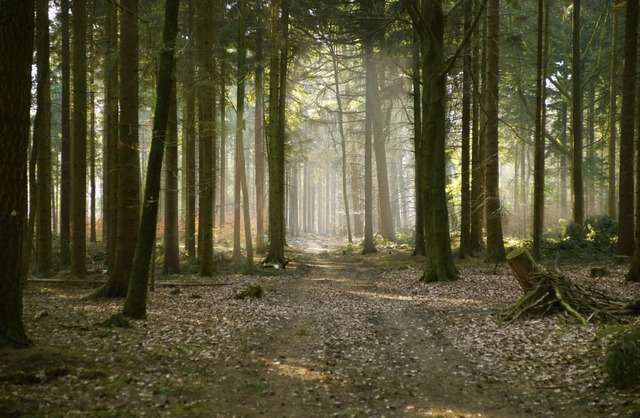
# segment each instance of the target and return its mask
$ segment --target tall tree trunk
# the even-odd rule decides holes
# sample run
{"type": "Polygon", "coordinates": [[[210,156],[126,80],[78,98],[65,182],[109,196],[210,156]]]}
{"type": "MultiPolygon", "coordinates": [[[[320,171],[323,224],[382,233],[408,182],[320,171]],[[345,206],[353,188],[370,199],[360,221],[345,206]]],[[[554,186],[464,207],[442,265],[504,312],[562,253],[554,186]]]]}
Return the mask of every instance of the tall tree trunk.
{"type": "Polygon", "coordinates": [[[198,44],[199,79],[204,82],[198,88],[199,149],[199,201],[198,222],[199,244],[198,252],[200,260],[200,276],[213,276],[213,218],[215,187],[214,169],[213,164],[215,152],[215,90],[213,80],[214,69],[213,52],[213,28],[211,3],[206,0],[198,0],[198,25],[197,30],[198,44]]]}
{"type": "Polygon", "coordinates": [[[36,241],[37,269],[41,275],[49,274],[51,267],[52,235],[51,230],[51,104],[49,58],[50,54],[49,35],[48,0],[38,0],[36,4],[36,30],[37,72],[38,76],[37,85],[37,110],[34,122],[34,147],[38,147],[37,156],[37,202],[37,237],[36,241]]]}
{"type": "MultiPolygon", "coordinates": [[[[461,204],[460,241],[458,257],[463,258],[472,254],[471,235],[470,236],[471,222],[470,168],[471,106],[471,92],[472,88],[471,79],[471,43],[469,38],[465,38],[463,68],[463,74],[462,117],[461,148],[461,204]]],[[[464,26],[465,33],[469,33],[471,29],[472,17],[472,2],[467,1],[464,8],[465,22],[464,26]]]]}
{"type": "MultiPolygon", "coordinates": [[[[364,231],[363,254],[375,253],[377,250],[375,246],[373,235],[373,188],[372,145],[372,131],[373,105],[371,102],[371,93],[367,93],[366,98],[365,125],[364,142],[364,197],[364,231]]],[[[366,63],[372,59],[372,48],[370,40],[365,40],[365,68],[371,67],[371,63],[366,63]]],[[[371,82],[366,82],[366,90],[370,90],[372,86],[371,82]]]]}
{"type": "MultiPolygon", "coordinates": [[[[179,253],[179,231],[178,219],[179,215],[178,198],[178,134],[176,80],[173,76],[170,93],[166,140],[165,145],[165,187],[164,196],[165,200],[164,211],[164,244],[163,273],[168,274],[179,273],[180,254],[179,253]]],[[[165,20],[169,20],[170,16],[165,15],[165,20]]],[[[170,22],[165,23],[167,26],[170,22]]],[[[174,42],[171,38],[169,41],[174,42]]]]}
{"type": "Polygon", "coordinates": [[[71,164],[70,160],[71,156],[70,149],[71,134],[70,101],[70,39],[69,16],[69,0],[61,0],[61,10],[60,14],[61,26],[61,142],[60,171],[60,265],[65,268],[70,266],[71,262],[71,249],[70,245],[71,239],[70,221],[71,211],[71,193],[70,188],[71,164]]]}
{"type": "MultiPolygon", "coordinates": [[[[196,213],[195,209],[196,205],[196,134],[195,130],[196,98],[195,71],[195,56],[193,48],[188,48],[186,52],[188,55],[185,61],[186,66],[184,86],[185,93],[184,114],[183,143],[183,159],[185,206],[185,245],[188,257],[192,260],[196,258],[196,232],[195,223],[196,213]]],[[[187,22],[187,30],[190,36],[194,36],[194,24],[195,18],[194,5],[195,1],[190,1],[189,4],[187,22]]]]}
{"type": "MultiPolygon", "coordinates": [[[[249,199],[247,186],[244,147],[244,133],[245,81],[247,73],[246,68],[246,41],[245,37],[246,25],[246,0],[240,0],[239,9],[238,40],[238,47],[236,105],[237,110],[236,127],[235,167],[236,179],[236,191],[242,194],[243,222],[245,231],[245,243],[247,254],[244,272],[250,275],[253,271],[253,250],[251,232],[249,199]]],[[[234,256],[236,252],[235,237],[237,230],[238,240],[238,249],[239,251],[240,211],[240,199],[236,198],[237,206],[234,214],[234,256]],[[237,210],[237,217],[235,214],[237,210]]]]}
{"type": "Polygon", "coordinates": [[[118,103],[118,39],[117,6],[112,3],[108,3],[108,15],[106,19],[105,31],[107,34],[105,54],[105,72],[104,76],[105,94],[105,108],[103,145],[104,145],[104,199],[104,227],[106,231],[106,249],[108,270],[111,274],[115,261],[116,245],[117,241],[118,181],[118,140],[119,136],[118,129],[119,124],[118,103]]]}
{"type": "MultiPolygon", "coordinates": [[[[620,127],[620,154],[618,206],[619,210],[619,234],[616,254],[632,256],[636,245],[634,238],[634,200],[631,196],[635,196],[634,183],[634,144],[636,140],[634,131],[635,111],[635,100],[637,76],[636,72],[638,25],[638,5],[636,0],[626,0],[626,13],[624,45],[624,59],[622,85],[622,101],[620,127]]],[[[634,251],[639,257],[638,251],[634,251]]]]}
{"type": "Polygon", "coordinates": [[[423,92],[422,97],[423,119],[421,134],[420,158],[424,160],[423,186],[425,210],[425,244],[426,250],[425,269],[421,280],[427,282],[456,280],[458,276],[451,249],[446,187],[446,155],[445,151],[446,137],[446,70],[444,62],[444,17],[440,0],[423,0],[422,4],[405,2],[409,6],[414,28],[419,33],[422,56],[422,70],[423,92]]]}
{"type": "Polygon", "coordinates": [[[138,237],[140,201],[140,163],[138,150],[139,145],[138,98],[138,23],[137,19],[138,7],[138,0],[123,0],[120,4],[123,10],[120,14],[120,42],[119,46],[120,74],[119,96],[120,100],[118,159],[118,198],[116,252],[111,274],[106,283],[91,294],[91,298],[106,297],[124,297],[127,293],[134,254],[138,237]]]}
{"type": "Polygon", "coordinates": [[[264,218],[265,174],[264,137],[263,125],[264,123],[263,111],[264,107],[263,90],[263,77],[264,73],[263,58],[263,45],[262,38],[264,35],[264,30],[262,24],[262,14],[260,10],[258,21],[258,25],[256,42],[255,91],[255,110],[254,133],[255,165],[255,183],[256,205],[256,253],[261,254],[265,254],[264,231],[264,218]]]}
{"type": "Polygon", "coordinates": [[[413,67],[412,81],[413,101],[413,115],[414,151],[415,211],[415,245],[412,255],[417,256],[422,256],[426,255],[425,243],[424,214],[424,192],[422,183],[423,175],[423,165],[424,161],[421,157],[421,143],[422,119],[420,66],[421,66],[420,46],[419,37],[414,30],[413,67]]]}
{"type": "Polygon", "coordinates": [[[546,73],[544,73],[543,36],[544,26],[545,4],[545,0],[538,0],[537,53],[536,104],[534,149],[535,147],[534,165],[533,239],[532,254],[535,260],[540,260],[541,256],[541,246],[544,218],[544,201],[545,165],[544,156],[545,152],[544,135],[545,126],[543,125],[544,117],[544,86],[546,73]]]}
{"type": "Polygon", "coordinates": [[[352,243],[353,239],[352,236],[349,203],[349,197],[347,193],[347,164],[346,141],[346,136],[344,126],[342,100],[339,77],[338,66],[337,53],[335,45],[329,45],[332,60],[333,76],[337,108],[338,127],[340,136],[341,156],[342,184],[342,189],[347,229],[348,242],[352,243]]]}
{"type": "Polygon", "coordinates": [[[146,313],[147,291],[150,261],[155,244],[157,217],[163,158],[170,109],[172,105],[171,92],[175,87],[173,76],[175,62],[174,57],[176,36],[178,28],[178,0],[166,0],[165,9],[165,18],[163,34],[163,47],[160,57],[160,65],[153,126],[153,134],[149,156],[139,235],[135,252],[127,296],[123,309],[123,315],[134,318],[145,319],[146,313]]]}
{"type": "Polygon", "coordinates": [[[618,32],[618,17],[619,13],[614,3],[612,14],[611,58],[609,110],[609,133],[607,163],[608,163],[608,175],[607,212],[610,218],[617,220],[616,191],[616,153],[617,131],[617,94],[618,72],[618,46],[617,42],[618,32]]]}
{"type": "Polygon", "coordinates": [[[582,224],[584,220],[584,191],[582,162],[583,160],[583,112],[582,108],[583,102],[581,67],[581,46],[580,31],[581,20],[580,16],[581,8],[581,0],[573,0],[572,31],[572,123],[573,144],[572,167],[573,209],[573,220],[578,224],[582,224]]]}
{"type": "Polygon", "coordinates": [[[269,263],[282,265],[285,261],[284,253],[285,235],[285,111],[287,84],[288,40],[289,10],[289,0],[274,0],[270,6],[272,50],[270,52],[270,80],[268,162],[269,178],[269,218],[270,246],[265,261],[269,263]],[[281,20],[277,20],[280,14],[281,20]]]}
{"type": "Polygon", "coordinates": [[[220,209],[219,214],[220,224],[220,230],[226,225],[227,185],[227,128],[226,117],[227,101],[226,92],[227,66],[226,51],[223,50],[219,52],[221,56],[220,61],[220,142],[220,157],[219,161],[220,171],[220,180],[219,205],[220,209]]]}
{"type": "Polygon", "coordinates": [[[26,334],[22,319],[22,280],[27,278],[22,262],[23,239],[25,232],[27,213],[27,182],[26,171],[29,137],[29,121],[32,58],[34,35],[34,0],[2,2],[0,6],[0,39],[12,42],[0,42],[0,111],[4,121],[0,126],[0,178],[7,180],[0,189],[0,271],[0,348],[9,347],[24,348],[32,344],[26,334]]]}
{"type": "Polygon", "coordinates": [[[82,278],[86,275],[86,154],[87,119],[86,113],[87,105],[87,80],[86,51],[87,45],[86,0],[77,0],[72,3],[73,23],[73,35],[72,67],[74,71],[73,82],[73,112],[72,116],[73,132],[73,138],[71,144],[71,223],[71,273],[82,278]]]}
{"type": "Polygon", "coordinates": [[[499,140],[498,123],[499,77],[499,36],[500,24],[499,15],[500,9],[499,0],[488,0],[487,13],[487,23],[488,27],[487,38],[487,66],[486,77],[487,87],[486,91],[487,95],[485,107],[486,111],[485,148],[486,152],[486,209],[487,231],[487,261],[504,261],[505,255],[502,228],[502,219],[499,189],[499,161],[498,144],[499,140]]]}
{"type": "MultiPolygon", "coordinates": [[[[636,65],[638,42],[638,2],[634,0],[626,0],[627,11],[625,35],[625,58],[623,84],[622,118],[621,123],[621,140],[631,142],[631,154],[633,154],[633,145],[636,133],[634,131],[634,121],[637,116],[636,101],[636,96],[638,85],[638,76],[636,70],[636,65]]],[[[640,281],[640,197],[636,193],[635,200],[636,205],[635,222],[635,248],[627,280],[636,282],[640,281]]],[[[636,160],[636,190],[640,190],[640,152],[636,160]]],[[[633,191],[625,197],[632,201],[633,191]]],[[[622,185],[619,196],[623,196],[622,185]]],[[[622,232],[622,222],[619,228],[622,232]]],[[[622,205],[620,208],[622,218],[622,205]]]]}

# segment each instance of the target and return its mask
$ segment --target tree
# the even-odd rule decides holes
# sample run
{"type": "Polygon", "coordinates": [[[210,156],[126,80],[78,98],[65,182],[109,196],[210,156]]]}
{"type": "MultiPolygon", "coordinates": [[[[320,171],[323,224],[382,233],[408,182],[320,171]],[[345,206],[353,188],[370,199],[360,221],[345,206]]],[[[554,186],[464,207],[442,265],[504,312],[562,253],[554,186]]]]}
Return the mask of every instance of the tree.
{"type": "MultiPolygon", "coordinates": [[[[620,128],[619,191],[618,195],[619,201],[618,205],[619,215],[619,233],[617,251],[618,255],[634,255],[634,259],[640,258],[637,249],[634,253],[634,245],[636,249],[638,244],[634,242],[634,199],[630,197],[635,196],[634,185],[634,147],[635,139],[634,135],[635,109],[635,100],[637,77],[636,71],[637,47],[638,6],[637,1],[627,0],[624,43],[624,58],[622,84],[622,98],[620,128]]],[[[628,277],[632,277],[640,273],[631,273],[640,268],[633,265],[628,277]]]]}
{"type": "Polygon", "coordinates": [[[118,195],[116,252],[113,267],[106,283],[92,293],[90,297],[125,297],[128,290],[132,264],[138,236],[140,209],[140,180],[138,103],[139,94],[138,61],[138,0],[124,0],[119,4],[122,8],[120,15],[121,23],[119,51],[120,67],[120,88],[119,92],[120,104],[118,160],[118,195]]]}
{"type": "Polygon", "coordinates": [[[423,190],[426,259],[425,260],[425,269],[421,280],[427,282],[456,280],[458,276],[451,249],[446,189],[445,145],[446,141],[446,103],[447,91],[446,87],[447,69],[444,59],[444,16],[441,1],[433,0],[412,1],[404,0],[410,14],[414,28],[419,35],[422,59],[422,107],[423,111],[419,158],[423,159],[423,190]]]}
{"type": "Polygon", "coordinates": [[[377,89],[377,77],[375,77],[375,64],[373,60],[373,34],[371,26],[368,20],[373,19],[370,15],[373,9],[373,0],[361,0],[360,6],[365,15],[365,24],[363,28],[364,32],[362,42],[364,53],[365,79],[365,116],[364,139],[364,193],[365,197],[364,202],[364,233],[363,254],[373,253],[377,252],[373,237],[373,169],[372,165],[373,133],[373,119],[380,115],[374,115],[375,108],[374,99],[374,88],[377,89]]]}
{"type": "Polygon", "coordinates": [[[422,256],[426,255],[424,236],[424,194],[422,186],[423,170],[422,165],[424,161],[420,158],[421,152],[420,148],[421,140],[422,117],[421,94],[421,79],[420,71],[421,63],[419,38],[414,30],[413,67],[412,81],[413,101],[413,117],[414,149],[415,173],[414,177],[415,185],[415,198],[416,202],[415,207],[416,218],[415,223],[415,246],[412,255],[417,256],[422,256]]]}
{"type": "Polygon", "coordinates": [[[573,144],[572,165],[573,205],[573,220],[578,224],[582,224],[584,220],[584,197],[583,170],[582,166],[583,156],[583,100],[581,66],[581,20],[580,16],[581,10],[581,0],[573,0],[572,29],[572,121],[573,144]]]}
{"type": "Polygon", "coordinates": [[[260,254],[264,254],[265,250],[264,235],[264,199],[265,177],[264,166],[265,162],[264,151],[264,137],[263,126],[264,122],[263,113],[264,106],[263,91],[264,66],[263,59],[263,41],[264,31],[262,15],[262,11],[260,7],[257,11],[258,15],[256,35],[255,70],[255,111],[254,132],[255,162],[255,183],[256,205],[256,253],[260,254]]]}
{"type": "Polygon", "coordinates": [[[87,32],[86,15],[86,1],[82,0],[72,1],[73,25],[73,49],[72,53],[73,81],[73,111],[72,115],[73,135],[71,143],[71,254],[71,273],[82,278],[86,275],[86,177],[87,169],[86,165],[87,107],[87,83],[86,50],[87,46],[86,37],[87,32]]]}
{"type": "Polygon", "coordinates": [[[37,258],[37,268],[40,274],[45,275],[49,273],[51,266],[52,238],[51,227],[51,109],[49,59],[50,54],[49,35],[48,0],[38,0],[36,4],[36,40],[38,80],[37,85],[37,110],[34,122],[34,148],[37,148],[37,228],[36,250],[37,258]]]}
{"type": "Polygon", "coordinates": [[[499,261],[504,260],[505,256],[502,227],[502,213],[499,190],[499,161],[498,144],[499,140],[498,123],[499,82],[499,38],[500,22],[499,17],[500,9],[499,0],[488,0],[487,7],[487,37],[486,100],[485,104],[486,124],[484,136],[485,140],[486,164],[485,180],[486,186],[487,257],[487,261],[499,261]]]}
{"type": "MultiPolygon", "coordinates": [[[[621,130],[621,138],[627,136],[631,137],[632,147],[636,133],[634,135],[634,116],[637,117],[635,106],[635,91],[637,87],[637,81],[636,64],[638,41],[638,16],[639,10],[638,2],[633,0],[627,0],[626,4],[627,8],[625,36],[625,53],[624,76],[623,80],[624,88],[622,107],[622,113],[621,130]],[[632,93],[625,91],[630,89],[632,93]]],[[[626,280],[640,282],[640,197],[636,194],[635,235],[635,248],[631,265],[626,280]]],[[[636,161],[636,189],[640,191],[640,155],[638,153],[636,161]]],[[[628,200],[632,200],[631,195],[627,195],[628,200]]],[[[622,196],[622,189],[620,193],[622,196]]]]}
{"type": "MultiPolygon", "coordinates": [[[[164,196],[165,200],[164,211],[164,247],[163,270],[164,274],[179,273],[179,245],[178,218],[179,214],[178,207],[178,135],[177,112],[176,81],[173,76],[170,92],[168,121],[165,150],[165,192],[164,196]]],[[[165,21],[169,17],[165,15],[165,21]]],[[[150,178],[147,175],[147,183],[150,178]]]]}
{"type": "Polygon", "coordinates": [[[27,182],[26,171],[29,136],[29,121],[32,57],[34,37],[34,0],[0,2],[0,84],[0,112],[3,116],[3,122],[0,126],[0,146],[3,151],[0,155],[0,178],[8,179],[0,190],[0,281],[0,347],[29,347],[32,343],[26,335],[22,320],[22,280],[27,277],[22,265],[22,252],[27,213],[26,197],[27,182]]]}
{"type": "Polygon", "coordinates": [[[249,207],[249,200],[246,173],[244,150],[244,118],[245,98],[246,60],[246,39],[245,35],[246,27],[246,0],[240,0],[239,6],[238,43],[237,50],[238,56],[236,100],[237,104],[235,160],[235,166],[236,184],[235,188],[236,198],[236,206],[234,212],[234,256],[236,253],[236,234],[237,236],[237,245],[239,254],[240,226],[240,191],[242,194],[242,205],[244,217],[243,221],[245,232],[245,242],[247,254],[245,268],[245,273],[250,274],[253,272],[253,251],[249,207]]]}
{"type": "Polygon", "coordinates": [[[534,151],[534,187],[533,220],[533,238],[532,251],[534,259],[540,260],[541,254],[540,250],[542,237],[544,218],[544,188],[545,179],[544,170],[545,166],[544,157],[545,152],[544,133],[544,84],[545,82],[543,46],[544,16],[545,3],[544,0],[538,0],[538,15],[537,19],[538,23],[537,34],[537,55],[536,102],[535,128],[534,151]]]}
{"type": "Polygon", "coordinates": [[[285,112],[287,85],[289,6],[289,0],[274,0],[270,5],[270,38],[271,44],[269,65],[270,69],[269,92],[269,130],[268,145],[269,201],[269,225],[270,247],[265,259],[266,263],[282,265],[285,263],[284,251],[285,237],[285,112]]]}
{"type": "Polygon", "coordinates": [[[214,40],[211,2],[204,0],[199,0],[197,4],[198,24],[196,28],[197,38],[197,61],[199,66],[198,77],[200,84],[197,89],[199,140],[199,203],[198,224],[199,242],[198,251],[200,262],[200,276],[213,276],[213,219],[215,187],[215,90],[213,78],[214,74],[213,45],[214,40]]]}
{"type": "Polygon", "coordinates": [[[616,195],[616,153],[617,131],[617,101],[618,65],[618,48],[617,44],[618,32],[618,23],[619,7],[614,4],[612,14],[612,22],[611,53],[611,61],[609,101],[609,134],[607,159],[608,165],[608,179],[607,212],[610,218],[617,219],[616,195]]]}
{"type": "Polygon", "coordinates": [[[170,110],[172,106],[172,91],[175,87],[174,77],[175,57],[175,42],[178,29],[178,12],[179,0],[166,0],[165,7],[165,18],[163,34],[163,48],[160,55],[160,65],[153,126],[153,135],[148,164],[140,227],[126,300],[123,309],[123,315],[138,319],[144,319],[146,315],[147,290],[150,264],[156,236],[156,229],[163,158],[170,110]]]}
{"type": "Polygon", "coordinates": [[[118,209],[118,150],[119,126],[118,91],[119,87],[118,74],[118,21],[117,6],[112,3],[108,3],[108,15],[105,19],[105,30],[106,34],[105,51],[104,92],[105,101],[103,146],[104,150],[104,166],[103,170],[104,176],[104,203],[103,226],[106,230],[106,243],[107,263],[108,271],[112,272],[115,261],[118,219],[117,213],[118,209]]]}
{"type": "MultiPolygon", "coordinates": [[[[471,105],[472,97],[471,93],[472,89],[471,78],[471,45],[470,38],[466,36],[465,40],[463,65],[462,104],[461,159],[461,199],[460,232],[460,243],[458,257],[463,258],[472,254],[471,231],[471,193],[470,188],[471,154],[470,150],[471,146],[471,105]]],[[[465,33],[470,33],[472,21],[472,2],[465,2],[464,12],[465,24],[464,22],[465,33]]]]}
{"type": "Polygon", "coordinates": [[[71,166],[70,159],[71,155],[70,94],[70,48],[69,9],[69,0],[61,0],[60,22],[61,26],[61,119],[60,182],[60,263],[62,267],[69,267],[71,263],[71,254],[70,239],[71,193],[70,186],[71,166]]]}

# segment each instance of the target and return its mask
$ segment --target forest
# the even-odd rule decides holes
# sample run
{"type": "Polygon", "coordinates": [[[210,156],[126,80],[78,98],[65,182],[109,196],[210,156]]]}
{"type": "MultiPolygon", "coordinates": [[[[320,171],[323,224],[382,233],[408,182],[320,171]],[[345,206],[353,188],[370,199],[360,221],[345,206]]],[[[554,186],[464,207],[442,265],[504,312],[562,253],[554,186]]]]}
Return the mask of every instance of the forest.
{"type": "Polygon", "coordinates": [[[9,417],[110,416],[235,416],[640,417],[640,92],[637,0],[19,0],[0,3],[0,224],[0,415],[9,417]]]}

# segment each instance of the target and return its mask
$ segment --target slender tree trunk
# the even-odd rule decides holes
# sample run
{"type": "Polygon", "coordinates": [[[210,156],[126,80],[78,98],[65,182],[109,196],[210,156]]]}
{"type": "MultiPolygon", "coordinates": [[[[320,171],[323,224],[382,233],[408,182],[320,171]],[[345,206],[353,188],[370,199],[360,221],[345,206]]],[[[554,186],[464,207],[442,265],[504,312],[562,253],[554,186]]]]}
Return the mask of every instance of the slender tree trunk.
{"type": "Polygon", "coordinates": [[[119,120],[118,107],[118,42],[117,5],[109,3],[105,30],[107,34],[105,56],[105,119],[105,129],[103,139],[105,152],[104,163],[104,226],[106,230],[106,242],[107,264],[110,273],[115,263],[115,258],[117,238],[117,218],[118,205],[117,201],[118,169],[118,151],[117,147],[119,134],[118,133],[119,120]]]}
{"type": "Polygon", "coordinates": [[[70,154],[71,134],[70,101],[70,39],[69,16],[69,0],[61,0],[61,104],[61,129],[60,184],[60,263],[62,267],[69,267],[71,263],[70,231],[71,199],[70,183],[71,169],[70,154]]]}
{"type": "MultiPolygon", "coordinates": [[[[635,114],[635,99],[637,78],[636,69],[638,33],[638,5],[636,0],[626,0],[626,10],[624,55],[621,116],[620,125],[620,157],[619,180],[619,234],[617,246],[617,254],[632,256],[636,245],[634,238],[634,198],[635,194],[634,185],[634,152],[635,134],[634,130],[635,114]]],[[[636,274],[640,277],[640,273],[629,272],[629,278],[636,274]]],[[[632,270],[640,269],[640,264],[639,267],[632,266],[632,270]]],[[[636,249],[635,253],[640,256],[636,249]]]]}
{"type": "Polygon", "coordinates": [[[255,111],[254,132],[255,162],[255,184],[256,206],[256,253],[261,254],[265,254],[264,231],[264,203],[265,175],[264,136],[263,125],[264,121],[263,112],[264,105],[263,92],[263,76],[264,72],[263,59],[263,44],[262,39],[264,35],[264,29],[262,25],[262,12],[259,8],[258,26],[256,41],[256,47],[255,58],[256,62],[255,71],[255,111]]]}
{"type": "MultiPolygon", "coordinates": [[[[237,206],[234,212],[234,230],[237,231],[238,239],[238,254],[240,247],[239,243],[240,221],[240,204],[239,193],[242,193],[243,220],[245,232],[245,243],[247,254],[246,262],[244,272],[250,275],[253,271],[253,250],[251,232],[249,199],[246,175],[244,148],[244,135],[245,81],[247,73],[246,64],[246,41],[245,37],[246,27],[246,0],[240,0],[239,7],[238,42],[237,81],[236,100],[237,104],[236,133],[235,168],[236,176],[237,206]]],[[[234,256],[236,247],[234,239],[234,256]]]]}
{"type": "Polygon", "coordinates": [[[414,177],[415,185],[415,246],[412,255],[417,256],[422,256],[426,255],[425,243],[424,210],[424,191],[422,182],[423,178],[423,160],[421,156],[422,119],[420,67],[421,67],[420,42],[417,33],[414,33],[413,64],[412,84],[413,98],[413,112],[414,120],[413,124],[414,142],[414,169],[415,173],[414,177]]]}
{"type": "Polygon", "coordinates": [[[0,126],[0,178],[5,179],[5,183],[0,189],[0,266],[0,348],[8,347],[23,348],[32,344],[25,331],[22,319],[22,281],[27,277],[22,262],[23,239],[25,232],[27,213],[27,182],[26,171],[29,137],[29,121],[32,56],[34,37],[34,0],[2,2],[0,6],[0,39],[12,42],[0,42],[0,111],[4,121],[0,126]]]}
{"type": "Polygon", "coordinates": [[[485,87],[485,80],[484,73],[481,69],[480,61],[482,56],[481,39],[485,39],[483,32],[487,25],[483,25],[481,30],[475,31],[474,38],[475,45],[473,49],[473,59],[472,61],[473,69],[472,73],[474,89],[472,97],[472,115],[473,123],[471,145],[472,149],[471,154],[472,177],[471,184],[471,214],[470,237],[472,254],[481,251],[484,247],[483,231],[484,217],[484,175],[483,171],[484,163],[484,136],[480,129],[481,122],[480,108],[480,104],[483,98],[482,93],[485,87]],[[482,80],[482,86],[479,84],[482,80]],[[480,78],[478,76],[482,74],[480,78]]]}
{"type": "MultiPolygon", "coordinates": [[[[174,76],[172,83],[170,95],[165,148],[165,187],[164,196],[165,200],[164,213],[164,245],[163,272],[166,274],[172,274],[179,273],[179,265],[180,261],[179,252],[179,232],[178,219],[179,215],[178,204],[178,137],[176,81],[174,76]]],[[[169,20],[170,16],[165,16],[165,20],[169,20]]]]}
{"type": "Polygon", "coordinates": [[[538,0],[537,55],[536,105],[535,124],[535,133],[534,146],[535,150],[534,161],[534,183],[533,226],[533,236],[532,255],[536,260],[540,260],[541,256],[541,245],[544,217],[544,200],[545,166],[544,155],[545,151],[544,136],[544,91],[545,75],[543,69],[544,65],[543,46],[544,16],[545,0],[538,0]]]}
{"type": "Polygon", "coordinates": [[[220,218],[220,229],[224,228],[226,221],[227,187],[227,145],[226,141],[227,137],[226,112],[227,104],[226,92],[227,64],[225,51],[221,51],[220,68],[221,68],[220,75],[220,149],[220,203],[219,201],[220,210],[219,214],[220,218]]]}
{"type": "Polygon", "coordinates": [[[337,53],[334,45],[329,46],[332,60],[334,84],[336,98],[337,108],[338,127],[340,136],[341,154],[342,185],[342,189],[347,229],[348,242],[351,243],[353,242],[351,227],[349,204],[349,197],[347,193],[347,164],[346,141],[346,136],[344,128],[343,111],[338,69],[337,53]]]}
{"type": "Polygon", "coordinates": [[[274,0],[271,4],[271,37],[272,47],[270,59],[270,80],[268,161],[269,179],[269,218],[270,246],[265,261],[269,263],[282,265],[285,261],[284,253],[285,235],[285,111],[287,84],[288,40],[289,10],[289,0],[274,0]],[[280,14],[281,20],[277,19],[280,14]]]}
{"type": "Polygon", "coordinates": [[[198,87],[199,150],[199,202],[198,221],[199,245],[198,252],[200,260],[200,276],[213,276],[213,218],[215,187],[215,182],[213,162],[215,153],[214,97],[213,76],[214,71],[213,52],[213,28],[211,3],[206,0],[198,0],[198,24],[197,28],[198,44],[199,80],[207,81],[198,87]]]}
{"type": "MultiPolygon", "coordinates": [[[[377,250],[375,246],[373,235],[373,191],[372,142],[372,132],[373,104],[371,101],[371,92],[366,95],[366,104],[364,150],[364,193],[365,197],[364,206],[364,233],[363,254],[375,253],[377,250]]],[[[366,39],[364,47],[365,51],[365,68],[369,68],[372,64],[367,62],[372,59],[372,50],[371,41],[366,39]]],[[[372,82],[366,82],[366,88],[368,92],[372,87],[372,82]]]]}
{"type": "Polygon", "coordinates": [[[618,48],[617,44],[618,30],[618,12],[614,4],[612,16],[611,60],[609,110],[609,130],[608,153],[607,159],[608,167],[608,182],[607,205],[607,212],[610,218],[617,220],[616,191],[616,153],[617,131],[617,94],[618,72],[618,48]]]}
{"type": "Polygon", "coordinates": [[[498,123],[499,77],[499,36],[500,22],[499,18],[500,6],[500,0],[488,0],[487,13],[488,32],[487,37],[487,69],[486,73],[487,93],[485,108],[487,119],[485,133],[486,167],[486,208],[487,230],[487,261],[499,261],[504,260],[505,256],[502,228],[502,219],[499,189],[499,161],[498,144],[499,140],[498,123]]]}
{"type": "Polygon", "coordinates": [[[72,255],[71,260],[71,273],[82,278],[86,275],[86,171],[87,97],[87,84],[86,51],[87,45],[86,0],[77,0],[72,3],[73,23],[73,37],[72,65],[74,70],[73,83],[73,112],[72,116],[73,130],[73,138],[71,144],[71,248],[72,255]]]}
{"type": "MultiPolygon", "coordinates": [[[[185,245],[188,257],[192,260],[196,258],[196,232],[195,225],[196,213],[195,209],[196,203],[196,134],[195,130],[196,98],[195,71],[195,55],[193,49],[189,48],[186,52],[188,55],[185,61],[186,66],[184,88],[185,91],[183,141],[183,158],[184,184],[183,188],[185,195],[185,245]]],[[[195,1],[190,1],[189,4],[187,20],[187,31],[192,37],[194,34],[194,5],[195,1]]]]}
{"type": "MultiPolygon", "coordinates": [[[[471,232],[471,207],[470,184],[470,174],[471,169],[470,164],[471,155],[470,151],[471,123],[471,91],[472,87],[471,82],[471,43],[469,38],[466,38],[464,47],[463,76],[462,119],[461,146],[461,212],[460,235],[460,241],[458,257],[463,258],[472,254],[471,232]]],[[[465,2],[464,10],[465,16],[465,34],[471,30],[472,17],[472,2],[465,2]]]]}
{"type": "Polygon", "coordinates": [[[123,309],[123,315],[143,320],[146,316],[147,290],[150,264],[155,243],[157,217],[161,179],[163,156],[170,110],[172,105],[171,92],[175,85],[173,78],[175,42],[178,26],[178,0],[166,0],[163,39],[164,46],[160,56],[160,65],[153,126],[153,133],[148,163],[139,235],[135,252],[127,296],[123,309]]]}
{"type": "Polygon", "coordinates": [[[116,252],[111,275],[105,284],[91,294],[90,298],[107,297],[122,297],[126,296],[136,244],[138,238],[140,199],[140,163],[138,150],[139,146],[138,97],[138,23],[137,19],[138,5],[138,0],[123,0],[120,4],[123,10],[120,15],[121,23],[119,51],[120,63],[120,103],[118,165],[118,198],[116,252]]]}
{"type": "Polygon", "coordinates": [[[573,205],[573,220],[578,224],[582,224],[584,220],[584,200],[582,164],[583,158],[583,113],[582,109],[583,101],[581,67],[581,47],[580,30],[581,20],[580,16],[581,8],[581,0],[573,0],[572,31],[572,121],[573,144],[572,165],[573,205]]]}
{"type": "MultiPolygon", "coordinates": [[[[621,133],[621,141],[631,141],[631,151],[635,137],[634,122],[637,116],[636,101],[636,95],[638,87],[637,80],[636,64],[638,43],[638,18],[639,6],[636,0],[627,0],[626,4],[627,8],[625,36],[625,58],[623,84],[624,82],[622,108],[621,133]]],[[[633,258],[626,280],[640,282],[640,197],[636,193],[635,200],[636,207],[635,220],[635,237],[633,258]]],[[[636,156],[636,190],[640,190],[640,151],[636,156]]],[[[633,195],[633,192],[626,196],[629,201],[633,195]]],[[[622,184],[619,195],[623,196],[622,184]]],[[[620,205],[620,214],[622,219],[622,205],[620,205]]],[[[622,232],[622,222],[620,228],[622,232]]]]}
{"type": "Polygon", "coordinates": [[[51,268],[52,237],[51,228],[51,104],[49,58],[50,54],[49,35],[48,0],[38,0],[36,4],[36,19],[37,83],[37,110],[34,122],[34,147],[38,147],[37,156],[37,206],[37,237],[36,241],[37,269],[41,275],[48,275],[51,268]]]}

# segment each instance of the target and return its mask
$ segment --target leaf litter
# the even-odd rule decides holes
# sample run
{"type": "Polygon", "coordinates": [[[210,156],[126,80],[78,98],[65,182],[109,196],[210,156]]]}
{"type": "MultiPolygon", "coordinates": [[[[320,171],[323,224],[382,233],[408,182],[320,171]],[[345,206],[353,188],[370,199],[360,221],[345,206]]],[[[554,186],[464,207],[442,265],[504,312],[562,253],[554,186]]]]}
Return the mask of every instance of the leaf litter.
{"type": "MultiPolygon", "coordinates": [[[[382,269],[376,256],[356,258],[322,250],[312,254],[298,253],[288,268],[273,275],[230,275],[207,280],[192,276],[158,278],[158,284],[171,281],[172,286],[159,286],[149,294],[147,321],[132,321],[132,328],[106,327],[98,325],[121,309],[122,300],[82,300],[93,287],[52,283],[32,283],[25,289],[24,318],[30,336],[38,343],[35,349],[0,353],[0,409],[10,416],[318,416],[566,417],[632,416],[640,410],[637,392],[619,391],[608,384],[602,365],[610,334],[604,324],[580,325],[560,315],[518,320],[504,326],[499,316],[523,294],[505,265],[495,271],[482,263],[464,266],[459,282],[420,284],[419,264],[408,258],[406,264],[415,268],[382,269]],[[259,286],[265,291],[262,298],[235,299],[236,294],[249,286],[259,286]]],[[[589,279],[588,267],[573,267],[565,274],[573,280],[626,299],[640,296],[639,285],[625,282],[621,268],[605,278],[589,279]]]]}

